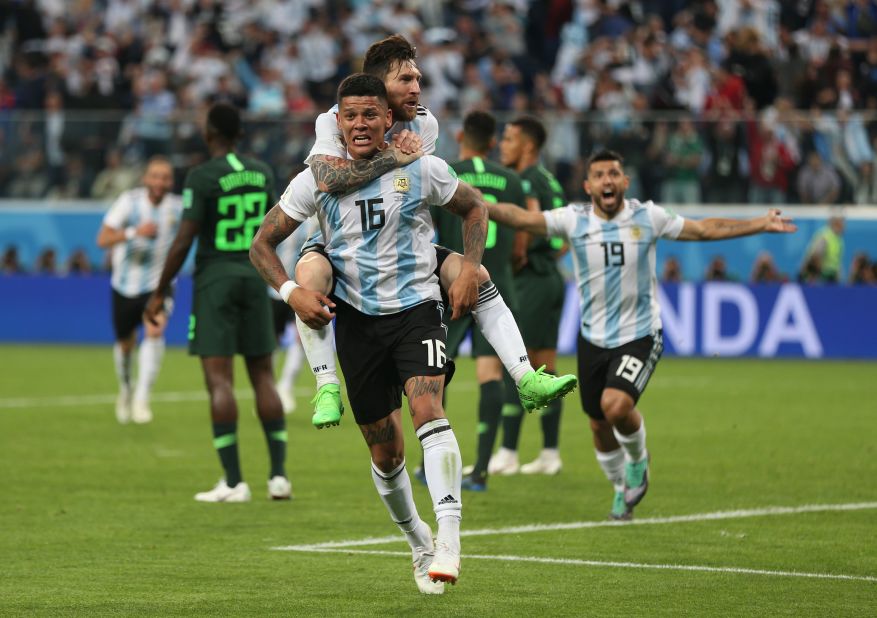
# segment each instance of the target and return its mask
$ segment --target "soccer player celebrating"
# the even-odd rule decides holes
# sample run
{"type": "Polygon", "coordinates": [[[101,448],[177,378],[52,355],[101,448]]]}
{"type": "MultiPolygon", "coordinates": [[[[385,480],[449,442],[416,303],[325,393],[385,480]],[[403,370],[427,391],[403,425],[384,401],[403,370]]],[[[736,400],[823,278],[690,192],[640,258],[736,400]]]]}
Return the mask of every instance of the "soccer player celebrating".
{"type": "Polygon", "coordinates": [[[267,440],[270,460],[268,495],[274,499],[290,499],[291,487],[284,470],[287,438],[282,405],[275,387],[272,365],[272,352],[275,346],[270,300],[262,280],[247,257],[252,238],[275,194],[273,173],[266,163],[236,154],[234,147],[241,135],[241,119],[237,109],[227,104],[215,104],[208,111],[204,133],[211,159],[188,172],[183,193],[183,219],[169,252],[157,287],[147,304],[144,316],[152,322],[158,322],[170,283],[182,266],[195,238],[199,240],[195,262],[193,307],[189,325],[189,353],[200,356],[209,398],[215,446],[225,473],[224,478],[211,490],[196,494],[195,499],[204,502],[243,502],[251,500],[251,492],[241,473],[237,444],[238,409],[233,390],[233,363],[235,354],[243,355],[255,397],[256,407],[267,440]]]}
{"type": "MultiPolygon", "coordinates": [[[[446,376],[452,366],[445,356],[446,335],[442,324],[436,253],[431,244],[434,232],[428,207],[442,206],[463,218],[464,269],[477,274],[485,242],[488,216],[478,192],[457,180],[443,160],[427,155],[397,170],[391,170],[344,197],[321,191],[312,168],[294,178],[259,230],[250,251],[251,259],[268,283],[288,300],[295,287],[277,256],[275,247],[311,215],[317,215],[325,239],[324,256],[335,270],[333,304],[336,310],[339,359],[345,375],[353,413],[371,454],[371,467],[373,482],[391,516],[411,545],[416,583],[423,593],[442,593],[444,582],[456,582],[460,569],[461,459],[458,444],[441,405],[446,376]],[[434,544],[429,526],[419,518],[405,465],[401,410],[402,389],[408,398],[413,423],[422,447],[426,477],[438,527],[434,544]]],[[[362,72],[346,78],[338,88],[338,124],[353,159],[360,160],[378,155],[384,146],[384,133],[393,124],[383,80],[362,72]]],[[[453,304],[459,301],[452,286],[449,300],[453,304]]],[[[328,298],[329,280],[319,292],[328,298]]]]}
{"type": "Polygon", "coordinates": [[[761,233],[790,233],[797,229],[790,219],[780,217],[780,211],[772,208],[765,216],[744,220],[717,218],[689,220],[652,203],[623,198],[629,183],[620,154],[605,150],[590,156],[584,188],[593,203],[585,206],[573,205],[542,212],[526,211],[509,204],[488,204],[491,220],[542,236],[560,236],[567,240],[571,248],[576,280],[581,296],[581,319],[578,346],[578,377],[582,382],[581,403],[590,420],[597,460],[615,490],[610,516],[614,519],[631,519],[634,507],[643,499],[649,484],[649,462],[643,418],[636,406],[663,350],[655,260],[655,246],[659,237],[680,240],[719,240],[761,233]]]}
{"type": "MultiPolygon", "coordinates": [[[[363,183],[410,161],[408,154],[422,145],[423,154],[432,154],[438,134],[438,120],[419,103],[421,74],[415,62],[416,50],[403,36],[394,35],[372,45],[365,55],[363,71],[382,79],[388,92],[388,103],[395,121],[384,138],[395,145],[365,159],[349,159],[336,119],[337,107],[319,116],[316,122],[317,140],[307,160],[320,191],[342,195],[362,187],[363,183]]],[[[438,250],[440,286],[453,298],[452,307],[454,319],[472,311],[480,331],[497,353],[516,384],[520,400],[528,410],[539,409],[571,391],[576,386],[574,376],[557,377],[533,369],[510,310],[501,297],[488,290],[489,275],[484,268],[472,273],[463,267],[463,258],[460,254],[438,250]]],[[[332,271],[330,263],[316,250],[324,240],[318,235],[309,241],[296,268],[295,279],[300,286],[291,297],[291,305],[295,309],[302,344],[317,381],[318,388],[312,422],[318,428],[337,425],[343,412],[333,344],[332,307],[332,302],[325,296],[313,291],[331,285],[332,271]]]]}
{"type": "Polygon", "coordinates": [[[165,348],[164,332],[168,320],[164,314],[155,325],[143,319],[143,311],[149,297],[156,287],[161,269],[179,223],[182,208],[180,197],[171,193],[173,172],[170,162],[160,156],[148,161],[143,178],[143,186],[122,193],[113,204],[105,216],[97,238],[98,247],[111,249],[112,271],[113,324],[116,337],[114,348],[115,369],[119,382],[119,393],[116,404],[116,416],[119,423],[149,423],[153,417],[149,402],[152,386],[159,372],[165,348]],[[142,322],[145,334],[138,350],[138,375],[135,390],[131,389],[132,354],[136,343],[136,327],[142,322]]]}

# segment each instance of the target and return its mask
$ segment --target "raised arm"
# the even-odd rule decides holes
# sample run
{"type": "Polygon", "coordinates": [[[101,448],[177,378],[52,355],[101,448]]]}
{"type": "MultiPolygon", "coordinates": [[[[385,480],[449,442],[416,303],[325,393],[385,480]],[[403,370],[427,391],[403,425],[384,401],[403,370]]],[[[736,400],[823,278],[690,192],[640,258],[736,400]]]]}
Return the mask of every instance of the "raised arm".
{"type": "Polygon", "coordinates": [[[487,204],[490,219],[512,228],[534,234],[543,236],[547,235],[547,228],[545,218],[541,210],[523,209],[513,204],[503,203],[487,204]]]}
{"type": "Polygon", "coordinates": [[[395,136],[392,144],[388,144],[386,148],[371,158],[355,160],[323,154],[315,155],[310,158],[309,164],[321,192],[342,194],[347,193],[378,177],[389,170],[406,165],[423,155],[420,137],[408,130],[401,132],[395,136]]]}
{"type": "Polygon", "coordinates": [[[462,218],[463,254],[463,266],[460,274],[447,291],[452,310],[452,320],[460,317],[473,309],[477,303],[478,295],[478,274],[485,245],[488,217],[486,205],[480,193],[467,183],[459,182],[456,190],[450,201],[443,205],[444,208],[462,218]]]}
{"type": "Polygon", "coordinates": [[[746,220],[742,220],[722,218],[709,218],[701,220],[685,219],[682,230],[676,240],[695,240],[717,240],[733,238],[761,233],[790,233],[796,231],[797,227],[790,218],[781,217],[781,211],[777,209],[770,209],[766,215],[746,220]]]}
{"type": "Polygon", "coordinates": [[[265,216],[253,239],[249,252],[250,259],[256,269],[267,283],[277,290],[290,278],[276,251],[276,247],[299,227],[301,223],[286,214],[277,203],[265,216]]]}

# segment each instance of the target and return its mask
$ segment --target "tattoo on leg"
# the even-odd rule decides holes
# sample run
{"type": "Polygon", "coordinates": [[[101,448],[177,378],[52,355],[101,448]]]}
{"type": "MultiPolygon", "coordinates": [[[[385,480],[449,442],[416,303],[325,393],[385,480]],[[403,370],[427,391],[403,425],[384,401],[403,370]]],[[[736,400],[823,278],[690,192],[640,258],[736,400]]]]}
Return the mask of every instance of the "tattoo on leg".
{"type": "Polygon", "coordinates": [[[410,379],[406,384],[406,393],[409,401],[414,398],[425,395],[440,395],[444,380],[443,376],[436,377],[415,377],[410,379]]]}
{"type": "Polygon", "coordinates": [[[364,433],[365,440],[370,447],[376,444],[392,442],[395,440],[395,428],[392,422],[391,418],[386,418],[382,424],[367,428],[364,433]]]}

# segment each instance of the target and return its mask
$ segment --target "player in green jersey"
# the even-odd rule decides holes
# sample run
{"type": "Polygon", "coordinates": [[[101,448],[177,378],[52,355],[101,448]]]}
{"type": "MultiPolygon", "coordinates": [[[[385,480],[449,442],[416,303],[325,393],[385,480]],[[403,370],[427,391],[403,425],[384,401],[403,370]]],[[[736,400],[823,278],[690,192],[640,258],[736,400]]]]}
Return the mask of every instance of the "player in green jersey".
{"type": "MultiPolygon", "coordinates": [[[[456,356],[460,344],[467,333],[471,332],[473,353],[476,357],[476,373],[480,388],[477,460],[463,481],[463,489],[485,491],[488,464],[498,428],[504,399],[503,390],[503,366],[497,354],[476,326],[473,314],[468,314],[449,323],[447,350],[450,357],[456,356]]],[[[526,208],[524,188],[518,175],[510,169],[485,159],[496,144],[496,122],[493,116],[485,112],[476,111],[468,114],[458,135],[460,161],[450,164],[460,179],[479,189],[486,201],[518,204],[522,208],[526,208]]],[[[496,289],[514,312],[517,306],[512,265],[524,262],[527,248],[527,235],[497,226],[495,222],[490,222],[482,262],[489,272],[496,289]]],[[[460,252],[463,248],[460,225],[437,208],[434,214],[439,244],[453,251],[460,252]]],[[[517,336],[517,329],[511,327],[505,331],[508,337],[517,336]]],[[[574,376],[561,376],[569,382],[575,383],[574,376]]],[[[511,394],[517,400],[517,390],[512,387],[511,394]]],[[[528,362],[526,357],[519,362],[528,362]]]]}
{"type": "Polygon", "coordinates": [[[211,490],[196,494],[195,499],[204,502],[245,502],[251,499],[250,487],[243,481],[237,447],[237,430],[238,409],[233,390],[233,363],[235,354],[243,354],[255,398],[256,408],[266,436],[270,458],[268,493],[272,499],[290,499],[291,488],[285,472],[286,432],[282,405],[274,384],[272,354],[275,345],[270,302],[261,277],[249,260],[249,247],[267,209],[275,203],[275,184],[272,169],[261,161],[237,154],[234,149],[241,134],[241,119],[238,110],[228,104],[215,104],[208,111],[204,133],[211,159],[189,171],[184,185],[182,222],[169,252],[157,288],[147,304],[145,315],[151,322],[157,320],[172,281],[182,266],[194,240],[198,238],[195,266],[193,306],[189,324],[189,353],[200,357],[209,396],[214,443],[226,476],[211,490]]]}
{"type": "MultiPolygon", "coordinates": [[[[563,245],[560,239],[534,238],[529,244],[525,263],[515,274],[515,283],[519,305],[518,319],[531,361],[535,366],[545,365],[548,373],[554,373],[556,368],[556,346],[566,287],[555,261],[563,245]]],[[[528,197],[528,209],[542,211],[565,206],[566,202],[561,185],[540,162],[540,153],[548,135],[540,119],[530,116],[520,116],[505,126],[500,146],[501,162],[519,173],[528,197]]],[[[503,434],[502,447],[491,460],[491,473],[513,474],[519,471],[529,474],[556,474],[562,467],[558,449],[561,403],[558,398],[542,411],[543,448],[537,460],[518,467],[517,446],[524,411],[516,400],[506,398],[509,402],[503,410],[503,434]]]]}

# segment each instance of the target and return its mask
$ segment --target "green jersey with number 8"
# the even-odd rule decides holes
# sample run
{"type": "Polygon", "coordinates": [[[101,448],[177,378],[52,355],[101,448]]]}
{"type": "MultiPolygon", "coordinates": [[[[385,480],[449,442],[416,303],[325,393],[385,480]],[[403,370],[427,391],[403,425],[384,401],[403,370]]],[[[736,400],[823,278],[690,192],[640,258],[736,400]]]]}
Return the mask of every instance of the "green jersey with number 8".
{"type": "Polygon", "coordinates": [[[183,219],[197,221],[199,225],[198,246],[195,261],[195,275],[199,283],[230,275],[252,274],[260,277],[249,259],[248,252],[254,236],[266,213],[275,203],[275,184],[272,170],[268,165],[253,158],[230,153],[224,156],[214,158],[190,170],[186,177],[183,194],[183,219]]]}

